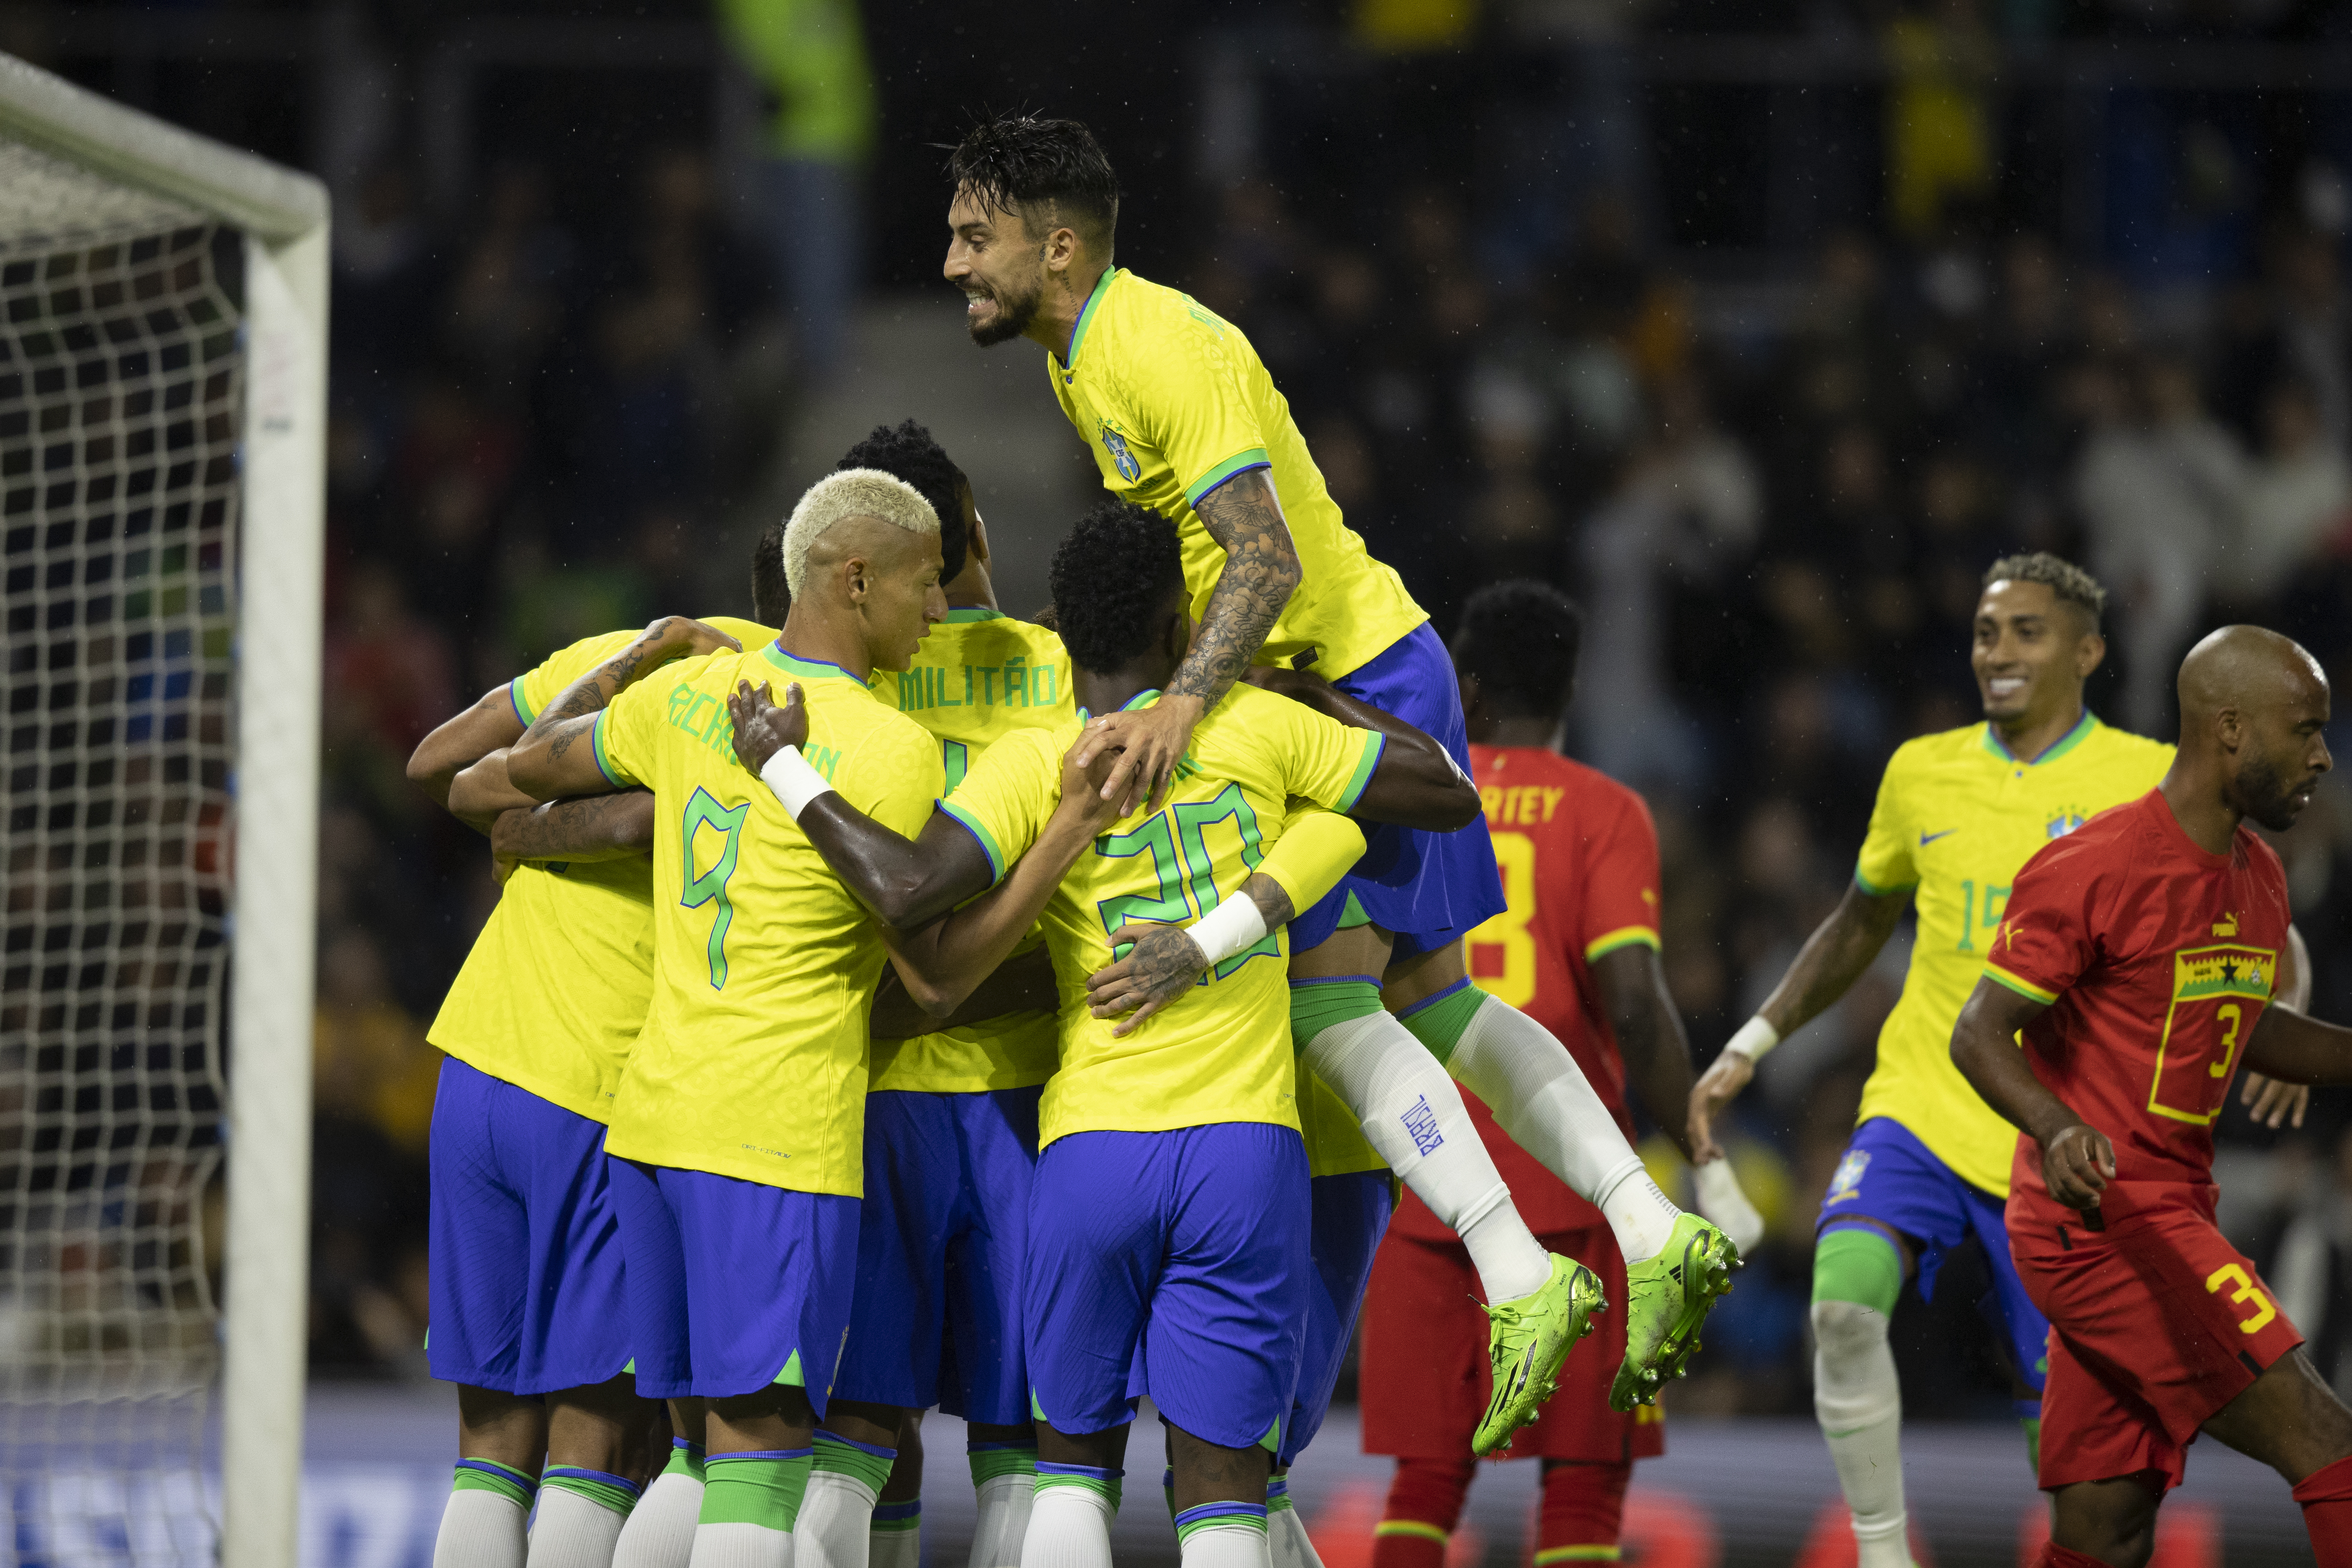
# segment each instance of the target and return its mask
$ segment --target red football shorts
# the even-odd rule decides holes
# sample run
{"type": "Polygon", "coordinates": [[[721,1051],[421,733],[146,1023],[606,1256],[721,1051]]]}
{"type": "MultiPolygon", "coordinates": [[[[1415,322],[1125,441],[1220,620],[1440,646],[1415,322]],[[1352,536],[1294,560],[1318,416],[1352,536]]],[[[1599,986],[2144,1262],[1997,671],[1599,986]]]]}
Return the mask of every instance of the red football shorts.
{"type": "Polygon", "coordinates": [[[2072,1215],[2056,1222],[2012,1199],[2008,1215],[2012,1251],[2027,1292],[2053,1323],[2042,1405],[2039,1484],[2044,1489],[2154,1470],[2163,1473],[2167,1489],[2181,1484],[2186,1449],[2202,1426],[2303,1340],[2255,1269],[2189,1197],[2154,1198],[2145,1188],[2105,1206],[2126,1214],[2100,1232],[2086,1231],[2072,1215]]]}
{"type": "MultiPolygon", "coordinates": [[[[1491,1392],[1486,1319],[1479,1305],[1478,1282],[1465,1248],[1456,1243],[1426,1243],[1390,1233],[1377,1253],[1364,1305],[1360,1382],[1362,1447],[1366,1453],[1453,1460],[1468,1458],[1470,1441],[1491,1392]]],[[[1599,1274],[1611,1306],[1564,1363],[1559,1390],[1499,1458],[1540,1458],[1614,1465],[1664,1453],[1664,1413],[1657,1405],[1622,1414],[1609,1408],[1606,1394],[1625,1351],[1626,1268],[1611,1231],[1603,1226],[1539,1237],[1545,1247],[1581,1261],[1599,1274]]]]}

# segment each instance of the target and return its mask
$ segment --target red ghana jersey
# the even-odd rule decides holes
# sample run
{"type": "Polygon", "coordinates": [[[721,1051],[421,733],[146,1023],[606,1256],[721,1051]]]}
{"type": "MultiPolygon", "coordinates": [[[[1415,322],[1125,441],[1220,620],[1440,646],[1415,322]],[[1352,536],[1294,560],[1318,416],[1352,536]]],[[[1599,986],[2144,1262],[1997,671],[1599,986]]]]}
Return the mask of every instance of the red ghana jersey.
{"type": "MultiPolygon", "coordinates": [[[[2048,1006],[2021,1034],[2039,1080],[2114,1144],[2117,1173],[2100,1206],[2108,1220],[2188,1196],[2209,1210],[2214,1124],[2248,1040],[2272,993],[2291,917],[2283,865],[2271,847],[2242,825],[2227,855],[2210,854],[2186,836],[2159,789],[2105,813],[2035,854],[2018,877],[1986,968],[1988,977],[2048,1006]]],[[[2046,1192],[2038,1143],[2021,1135],[2013,1163],[2012,1202],[2053,1223],[2072,1217],[2046,1192]]]]}
{"type": "MultiPolygon", "coordinates": [[[[1468,936],[1468,971],[1477,985],[1545,1026],[1566,1047],[1629,1138],[1633,1131],[1624,1108],[1626,1072],[1589,964],[1602,954],[1631,943],[1658,947],[1659,850],[1651,816],[1638,794],[1595,770],[1541,748],[1470,746],[1472,764],[1502,877],[1507,907],[1468,936]]],[[[1465,1100],[1529,1229],[1544,1235],[1606,1224],[1602,1215],[1511,1142],[1474,1095],[1465,1100]]],[[[1409,1193],[1392,1227],[1421,1240],[1451,1240],[1453,1234],[1409,1193]]]]}

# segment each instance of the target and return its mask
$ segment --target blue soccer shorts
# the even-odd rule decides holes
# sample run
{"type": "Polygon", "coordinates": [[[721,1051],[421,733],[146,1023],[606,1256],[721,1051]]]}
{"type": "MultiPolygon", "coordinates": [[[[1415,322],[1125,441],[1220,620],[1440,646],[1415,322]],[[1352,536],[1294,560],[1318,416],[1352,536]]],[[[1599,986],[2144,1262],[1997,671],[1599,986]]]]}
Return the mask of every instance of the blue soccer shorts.
{"type": "Polygon", "coordinates": [[[1973,1234],[1982,1245],[1993,1280],[1995,1302],[2014,1364],[2023,1380],[2039,1392],[2046,1376],[2048,1322],[2027,1294],[2013,1259],[2004,1216],[2005,1200],[1968,1184],[1897,1121],[1875,1116],[1860,1123],[1834,1173],[1817,1219],[1816,1237],[1836,1229],[1892,1229],[1911,1240],[1917,1249],[1917,1288],[1922,1300],[1931,1299],[1936,1277],[1948,1253],[1973,1234]]]}
{"type": "Polygon", "coordinates": [[[1025,1321],[1033,1415],[1072,1436],[1104,1431],[1133,1419],[1129,1384],[1137,1366],[1164,1419],[1218,1447],[1277,1449],[1297,1390],[1311,1277],[1308,1164],[1297,1131],[1262,1122],[1231,1122],[1159,1132],[1089,1131],[1064,1135],[1041,1152],[1032,1197],[1025,1321]]]}
{"type": "Polygon", "coordinates": [[[851,1311],[857,1249],[860,1200],[844,1195],[801,1192],[706,1173],[613,1159],[609,1163],[627,1263],[628,1321],[638,1394],[647,1398],[728,1397],[753,1393],[778,1383],[803,1386],[818,1417],[824,1414],[851,1311]]]}
{"type": "Polygon", "coordinates": [[[1029,1417],[1021,1310],[1041,1087],[970,1093],[875,1092],[865,1102],[865,1189],[859,1229],[855,1305],[834,1397],[918,1410],[935,1405],[968,1421],[998,1426],[1025,1425],[1029,1417]]]}
{"type": "MultiPolygon", "coordinates": [[[[1373,924],[1396,934],[1395,957],[1446,947],[1507,907],[1491,840],[1483,816],[1455,833],[1443,833],[1364,823],[1368,848],[1354,868],[1331,892],[1289,922],[1292,951],[1306,951],[1321,945],[1337,929],[1350,894],[1373,924]]],[[[1470,761],[1457,679],[1444,643],[1426,621],[1368,663],[1332,682],[1339,690],[1423,730],[1440,742],[1467,776],[1470,761]]]]}
{"type": "Polygon", "coordinates": [[[450,1057],[440,1067],[428,1150],[429,1329],[426,1357],[435,1378],[518,1394],[542,1394],[601,1383],[623,1372],[631,1353],[625,1313],[624,1256],[603,1147],[605,1127],[450,1057]]]}
{"type": "Polygon", "coordinates": [[[1394,1179],[1387,1170],[1312,1178],[1310,1204],[1310,1245],[1313,1273],[1309,1282],[1299,1382],[1276,1461],[1288,1466],[1312,1443],[1325,1418],[1349,1348],[1376,1256],[1390,1222],[1394,1200],[1394,1179]]]}

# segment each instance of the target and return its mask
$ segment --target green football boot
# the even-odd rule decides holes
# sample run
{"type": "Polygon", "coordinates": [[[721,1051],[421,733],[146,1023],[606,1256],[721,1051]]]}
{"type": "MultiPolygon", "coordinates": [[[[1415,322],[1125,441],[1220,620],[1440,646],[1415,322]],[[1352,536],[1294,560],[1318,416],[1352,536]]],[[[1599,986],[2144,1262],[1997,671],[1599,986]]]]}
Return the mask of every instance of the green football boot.
{"type": "Polygon", "coordinates": [[[1601,1280],[1594,1272],[1571,1258],[1551,1254],[1549,1276],[1543,1287],[1531,1294],[1483,1308],[1490,1321],[1491,1399],[1473,1437],[1474,1453],[1483,1457],[1507,1446],[1517,1430],[1534,1419],[1541,1405],[1556,1391],[1558,1371],[1578,1341],[1593,1330],[1592,1317],[1608,1307],[1601,1280]]]}
{"type": "Polygon", "coordinates": [[[1628,1265],[1627,1354],[1612,1384],[1610,1406],[1620,1413],[1654,1401],[1664,1382],[1683,1375],[1688,1360],[1700,1347],[1697,1331],[1716,1300],[1730,1290],[1730,1271],[1739,1264],[1736,1246],[1716,1226],[1696,1214],[1686,1212],[1679,1216],[1665,1247],[1654,1258],[1628,1265]]]}

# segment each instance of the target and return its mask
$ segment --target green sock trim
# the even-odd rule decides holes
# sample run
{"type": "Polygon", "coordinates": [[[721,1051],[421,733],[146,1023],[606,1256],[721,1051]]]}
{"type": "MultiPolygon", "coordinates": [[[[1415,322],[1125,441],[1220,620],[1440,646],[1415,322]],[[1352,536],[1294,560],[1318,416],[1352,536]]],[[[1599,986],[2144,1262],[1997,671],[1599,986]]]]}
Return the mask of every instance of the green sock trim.
{"type": "Polygon", "coordinates": [[[849,1476],[877,1496],[887,1480],[895,1460],[895,1449],[877,1454],[866,1447],[820,1430],[814,1436],[812,1471],[849,1476]]]}
{"type": "Polygon", "coordinates": [[[563,1490],[583,1498],[608,1510],[625,1517],[633,1509],[639,1497],[638,1490],[620,1478],[566,1467],[550,1468],[542,1482],[542,1490],[563,1490]]]}
{"type": "Polygon", "coordinates": [[[705,1481],[705,1453],[701,1447],[674,1441],[668,1459],[661,1474],[666,1475],[678,1474],[688,1476],[699,1485],[705,1481]]]}
{"type": "Polygon", "coordinates": [[[466,1458],[457,1461],[453,1476],[451,1491],[481,1490],[493,1492],[505,1497],[525,1510],[530,1507],[539,1485],[535,1479],[514,1468],[484,1458],[466,1458]]]}
{"type": "Polygon", "coordinates": [[[994,1445],[969,1450],[967,1458],[972,1484],[976,1489],[990,1481],[1010,1476],[1035,1477],[1037,1450],[1034,1445],[994,1445]]]}
{"type": "Polygon", "coordinates": [[[1290,989],[1290,1018],[1294,1043],[1302,1047],[1326,1028],[1381,1011],[1378,984],[1368,980],[1334,980],[1293,984],[1290,989]]]}
{"type": "Polygon", "coordinates": [[[766,1453],[709,1456],[705,1462],[705,1487],[698,1522],[701,1524],[746,1523],[787,1533],[793,1531],[806,1490],[813,1456],[808,1449],[781,1455],[766,1453]]]}
{"type": "Polygon", "coordinates": [[[1123,1489],[1121,1481],[1116,1479],[1103,1480],[1094,1477],[1039,1472],[1035,1489],[1040,1495],[1050,1487],[1074,1487],[1090,1490],[1108,1500],[1112,1513],[1116,1513],[1121,1502],[1123,1489]]]}
{"type": "Polygon", "coordinates": [[[1442,1064],[1448,1061],[1476,1013],[1493,998],[1465,980],[1454,988],[1400,1016],[1400,1021],[1442,1064]]]}
{"type": "Polygon", "coordinates": [[[1891,1319],[1903,1284],[1903,1263],[1891,1239],[1875,1229],[1851,1227],[1832,1230],[1821,1237],[1815,1248],[1812,1300],[1840,1300],[1865,1306],[1891,1319]]]}

